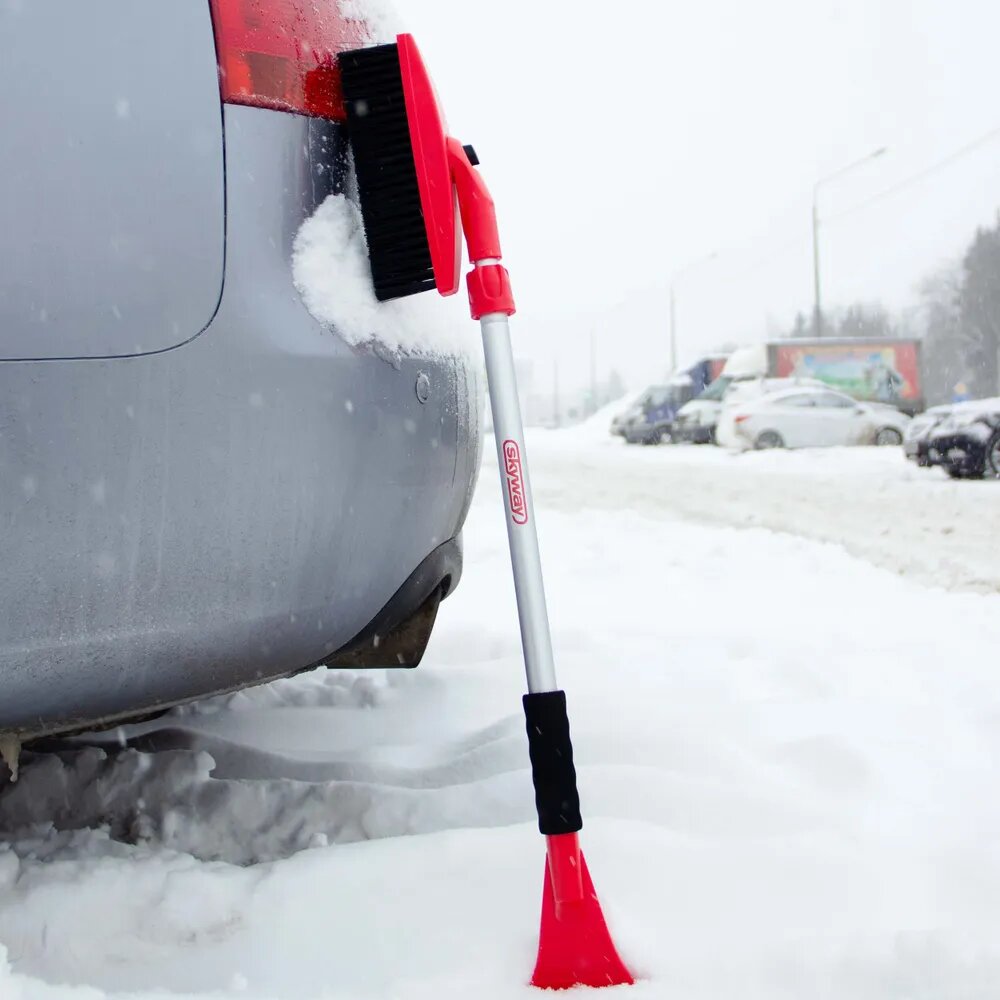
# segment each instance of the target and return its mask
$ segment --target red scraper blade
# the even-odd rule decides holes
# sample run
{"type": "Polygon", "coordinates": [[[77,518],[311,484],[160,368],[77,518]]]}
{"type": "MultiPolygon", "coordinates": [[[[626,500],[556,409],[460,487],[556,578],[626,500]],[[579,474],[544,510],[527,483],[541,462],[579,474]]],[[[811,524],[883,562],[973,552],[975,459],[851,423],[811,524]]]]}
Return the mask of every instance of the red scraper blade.
{"type": "Polygon", "coordinates": [[[538,956],[531,983],[536,988],[565,989],[580,985],[594,987],[633,984],[634,980],[619,956],[610,936],[576,833],[547,836],[547,855],[538,956]]]}

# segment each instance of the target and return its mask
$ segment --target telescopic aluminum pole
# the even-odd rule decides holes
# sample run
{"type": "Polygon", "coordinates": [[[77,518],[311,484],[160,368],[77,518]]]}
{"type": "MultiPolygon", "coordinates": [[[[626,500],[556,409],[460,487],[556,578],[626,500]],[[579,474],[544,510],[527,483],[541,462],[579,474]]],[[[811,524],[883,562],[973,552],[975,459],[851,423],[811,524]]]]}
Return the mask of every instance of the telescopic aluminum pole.
{"type": "Polygon", "coordinates": [[[507,527],[528,688],[531,693],[557,691],[556,677],[528,469],[524,444],[524,436],[507,315],[503,313],[487,313],[480,319],[507,527]]]}

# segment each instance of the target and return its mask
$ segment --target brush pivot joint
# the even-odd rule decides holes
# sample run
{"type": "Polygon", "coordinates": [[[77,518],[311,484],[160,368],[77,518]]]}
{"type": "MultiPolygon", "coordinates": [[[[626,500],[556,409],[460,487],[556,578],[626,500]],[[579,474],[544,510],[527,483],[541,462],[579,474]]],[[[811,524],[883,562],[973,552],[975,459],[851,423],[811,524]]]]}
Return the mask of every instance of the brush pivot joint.
{"type": "Polygon", "coordinates": [[[447,143],[449,165],[456,191],[463,231],[468,247],[469,259],[476,266],[466,275],[471,315],[475,321],[490,313],[501,313],[509,316],[516,312],[509,273],[500,263],[501,251],[494,202],[485,183],[474,167],[479,162],[471,146],[464,146],[456,139],[449,137],[447,143]]]}

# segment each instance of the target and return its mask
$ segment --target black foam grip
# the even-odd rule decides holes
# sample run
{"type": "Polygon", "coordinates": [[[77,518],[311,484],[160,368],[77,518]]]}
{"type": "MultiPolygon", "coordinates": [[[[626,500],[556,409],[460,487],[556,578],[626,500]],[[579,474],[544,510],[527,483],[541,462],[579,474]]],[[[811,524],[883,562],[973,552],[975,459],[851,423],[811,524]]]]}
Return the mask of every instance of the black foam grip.
{"type": "Polygon", "coordinates": [[[540,833],[547,835],[573,833],[582,829],[582,823],[565,696],[563,691],[526,694],[523,699],[540,833]]]}

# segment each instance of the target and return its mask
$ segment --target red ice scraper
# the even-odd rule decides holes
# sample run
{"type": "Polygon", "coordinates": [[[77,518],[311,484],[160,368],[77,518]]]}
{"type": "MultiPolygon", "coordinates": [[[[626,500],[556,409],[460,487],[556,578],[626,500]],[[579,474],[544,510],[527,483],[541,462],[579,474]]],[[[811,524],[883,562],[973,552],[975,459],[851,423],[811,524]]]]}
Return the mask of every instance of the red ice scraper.
{"type": "Polygon", "coordinates": [[[441,295],[453,295],[459,286],[461,236],[463,231],[472,267],[467,279],[472,318],[481,324],[529,694],[523,699],[540,831],[548,838],[538,958],[531,982],[537,987],[608,986],[634,982],[611,940],[577,837],[582,825],[564,693],[557,688],[508,324],[515,309],[508,273],[503,266],[493,201],[475,166],[479,164],[472,149],[449,136],[428,74],[412,37],[403,33],[394,43],[341,53],[338,58],[376,298],[386,300],[436,288],[441,295]]]}

